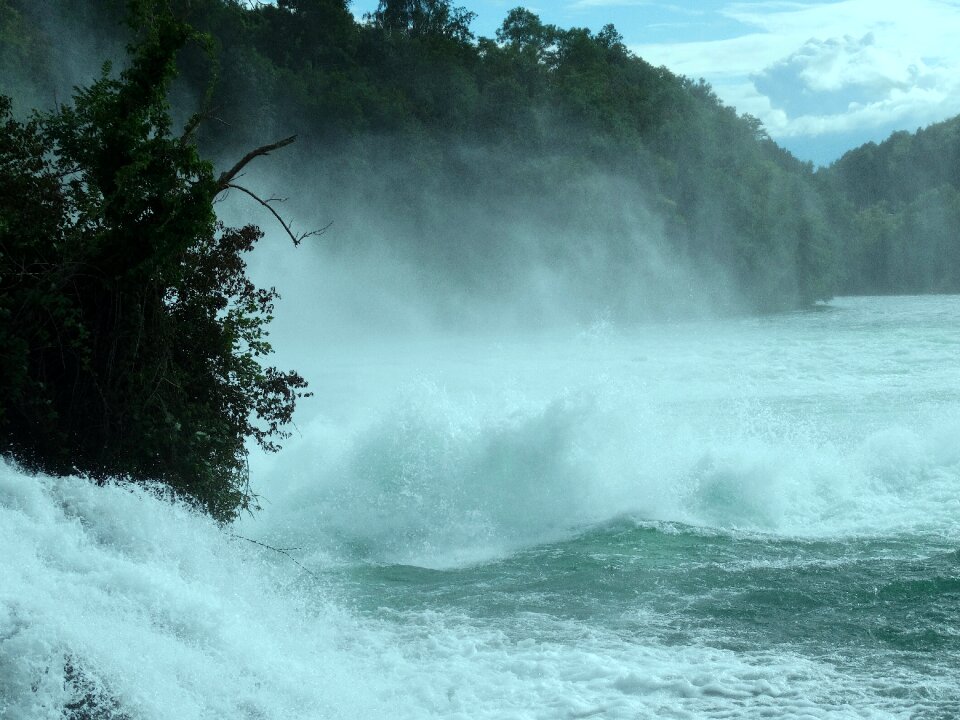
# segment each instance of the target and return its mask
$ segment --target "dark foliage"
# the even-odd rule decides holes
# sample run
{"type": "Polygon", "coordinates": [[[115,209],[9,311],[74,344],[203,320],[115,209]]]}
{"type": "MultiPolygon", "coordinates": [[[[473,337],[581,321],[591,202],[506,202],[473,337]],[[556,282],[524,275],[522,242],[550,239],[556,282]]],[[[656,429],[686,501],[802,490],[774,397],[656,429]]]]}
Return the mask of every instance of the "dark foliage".
{"type": "Polygon", "coordinates": [[[201,159],[190,137],[174,137],[166,100],[177,52],[193,35],[164,1],[131,3],[138,38],[128,68],[116,79],[106,67],[101,78],[76,94],[73,105],[21,122],[13,118],[10,99],[0,97],[0,450],[27,468],[57,474],[81,473],[100,480],[113,477],[161,481],[220,520],[228,520],[255,501],[247,489],[246,438],[253,438],[266,450],[274,450],[305,383],[297,373],[261,367],[260,359],[271,351],[265,333],[276,292],[257,288],[247,278],[243,255],[262,237],[257,227],[226,228],[217,222],[212,203],[220,189],[211,164],[201,159]]]}
{"type": "MultiPolygon", "coordinates": [[[[374,195],[370,212],[410,209],[412,188],[479,188],[498,176],[500,185],[486,188],[488,198],[516,198],[516,185],[529,189],[563,187],[571,177],[615,176],[632,195],[607,201],[606,216],[622,215],[622,208],[650,207],[665,224],[670,254],[731,286],[754,310],[768,311],[801,306],[831,295],[842,234],[833,231],[830,201],[815,183],[811,166],[797,161],[767,138],[756,120],[725,107],[705,83],[681,78],[630,53],[615,27],[561,29],[524,8],[510,10],[495,38],[474,38],[469,26],[474,14],[448,0],[384,0],[360,24],[353,19],[344,0],[285,0],[275,3],[241,3],[234,0],[178,0],[194,25],[213,36],[222,56],[220,80],[210,103],[220,121],[201,128],[198,137],[206,151],[219,156],[260,141],[264,133],[297,132],[315,167],[351,177],[366,175],[385,186],[398,164],[404,165],[404,181],[374,195]],[[479,161],[457,163],[457,149],[470,147],[479,161]],[[498,157],[511,158],[509,167],[500,167],[498,157]]],[[[435,272],[449,276],[464,270],[448,266],[442,258],[479,255],[488,238],[466,241],[457,230],[437,224],[417,228],[427,247],[417,248],[435,272]]],[[[209,64],[199,52],[182,58],[187,100],[202,95],[209,64]]],[[[109,0],[86,3],[90,14],[100,7],[102,20],[91,22],[95,34],[111,34],[109,0]]],[[[24,18],[36,13],[25,0],[0,0],[16,5],[24,18]]],[[[630,239],[621,231],[612,244],[628,249],[630,239]]],[[[625,256],[614,264],[628,273],[634,258],[625,256]]],[[[317,179],[336,188],[347,184],[332,176],[317,179]]],[[[487,211],[495,216],[504,209],[494,199],[487,211]]],[[[77,0],[53,0],[55,6],[71,7],[77,0]]]]}

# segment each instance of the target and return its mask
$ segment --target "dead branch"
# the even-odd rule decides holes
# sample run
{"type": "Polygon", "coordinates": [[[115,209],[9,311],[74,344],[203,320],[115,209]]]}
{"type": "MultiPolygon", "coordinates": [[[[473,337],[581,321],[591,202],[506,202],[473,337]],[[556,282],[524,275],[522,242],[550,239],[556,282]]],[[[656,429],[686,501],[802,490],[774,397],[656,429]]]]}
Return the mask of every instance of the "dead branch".
{"type": "Polygon", "coordinates": [[[255,158],[260,156],[267,155],[271,152],[291,144],[295,141],[296,136],[294,135],[271,144],[265,145],[257,148],[249,152],[229,170],[221,174],[217,182],[217,193],[221,192],[230,186],[231,182],[244,167],[255,158]]]}
{"type": "Polygon", "coordinates": [[[290,554],[287,549],[277,548],[265,543],[234,533],[230,533],[230,537],[247,541],[285,556],[309,575],[315,579],[319,579],[317,575],[306,567],[290,554]]]}
{"type": "Polygon", "coordinates": [[[283,202],[283,198],[269,198],[265,200],[261,198],[249,189],[232,183],[228,183],[221,188],[221,191],[227,189],[235,189],[245,193],[251,197],[268,210],[282,226],[295,245],[299,245],[303,240],[309,237],[322,235],[333,223],[328,223],[325,227],[298,235],[293,232],[292,228],[273,207],[270,203],[279,202],[283,202]]]}

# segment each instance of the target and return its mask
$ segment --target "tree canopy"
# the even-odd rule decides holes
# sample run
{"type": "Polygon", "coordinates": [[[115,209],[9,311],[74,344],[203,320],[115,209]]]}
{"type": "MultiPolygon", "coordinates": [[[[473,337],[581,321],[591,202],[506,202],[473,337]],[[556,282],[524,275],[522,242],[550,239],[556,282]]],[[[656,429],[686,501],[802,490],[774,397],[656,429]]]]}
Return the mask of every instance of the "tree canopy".
{"type": "Polygon", "coordinates": [[[163,1],[130,3],[137,35],[127,68],[116,78],[108,64],[93,85],[77,90],[72,103],[23,121],[14,118],[10,98],[0,97],[0,450],[26,467],[55,474],[85,474],[101,480],[112,477],[161,482],[223,521],[256,503],[247,486],[246,438],[274,450],[306,382],[295,372],[260,365],[270,350],[265,334],[276,292],[255,287],[247,277],[243,255],[262,237],[258,227],[227,228],[217,221],[212,202],[223,187],[209,162],[201,159],[191,134],[200,118],[191,119],[183,135],[175,135],[166,100],[179,50],[197,34],[163,1]]]}
{"type": "Polygon", "coordinates": [[[844,271],[837,291],[852,293],[911,293],[960,291],[960,117],[911,132],[898,131],[881,143],[870,143],[850,151],[834,164],[818,173],[824,192],[836,198],[837,225],[844,231],[844,271]]]}

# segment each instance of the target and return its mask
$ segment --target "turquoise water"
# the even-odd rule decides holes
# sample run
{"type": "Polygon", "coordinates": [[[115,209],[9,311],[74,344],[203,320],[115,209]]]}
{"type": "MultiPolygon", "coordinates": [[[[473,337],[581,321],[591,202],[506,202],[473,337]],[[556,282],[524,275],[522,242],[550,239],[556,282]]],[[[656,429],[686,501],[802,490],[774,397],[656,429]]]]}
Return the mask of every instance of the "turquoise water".
{"type": "MultiPolygon", "coordinates": [[[[287,556],[231,536],[186,510],[120,488],[94,489],[79,481],[26,478],[8,467],[0,475],[0,675],[0,718],[54,718],[78,689],[64,677],[64,658],[84,668],[85,683],[131,718],[955,718],[960,710],[960,297],[839,299],[816,311],[771,317],[620,328],[604,324],[534,337],[426,337],[303,343],[284,358],[311,376],[316,397],[302,409],[295,438],[279,456],[254,459],[253,474],[265,508],[230,531],[284,550],[287,556]]],[[[286,327],[285,336],[307,338],[309,328],[286,327]]]]}
{"type": "MultiPolygon", "coordinates": [[[[597,653],[619,646],[611,664],[598,673],[608,687],[582,707],[563,708],[559,715],[690,717],[850,716],[855,717],[956,717],[960,712],[960,692],[955,685],[960,662],[960,554],[946,543],[909,537],[839,542],[797,540],[715,533],[674,525],[645,525],[621,520],[572,540],[519,553],[510,559],[473,568],[440,572],[405,566],[370,567],[352,575],[363,612],[414,625],[428,612],[454,616],[457,631],[481,636],[498,630],[510,643],[536,642],[545,659],[557,654],[585,654],[591,667],[597,653]],[[675,665],[692,651],[699,656],[691,667],[675,665]],[[630,672],[632,650],[646,661],[630,672]],[[654,647],[659,655],[651,661],[645,657],[654,647]]],[[[527,708],[533,716],[550,717],[551,710],[527,708]]],[[[548,675],[554,668],[536,671],[548,675]]]]}

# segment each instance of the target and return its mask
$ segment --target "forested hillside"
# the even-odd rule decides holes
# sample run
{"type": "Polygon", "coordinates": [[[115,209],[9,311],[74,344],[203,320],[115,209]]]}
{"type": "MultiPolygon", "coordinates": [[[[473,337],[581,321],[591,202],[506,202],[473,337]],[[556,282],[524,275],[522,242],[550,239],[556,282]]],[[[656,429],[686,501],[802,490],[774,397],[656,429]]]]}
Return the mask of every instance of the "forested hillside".
{"type": "MultiPolygon", "coordinates": [[[[182,118],[201,108],[210,116],[200,130],[201,147],[216,157],[292,133],[299,135],[297,161],[284,167],[279,185],[301,189],[290,207],[295,216],[336,224],[325,250],[358,260],[386,246],[406,277],[402,286],[430,292],[427,313],[439,322],[468,322],[488,305],[500,319],[509,307],[520,322],[545,322],[555,317],[637,319],[710,310],[772,310],[795,307],[829,296],[833,288],[834,238],[811,169],[773,144],[756,121],[722,105],[707,85],[677,76],[629,53],[614,27],[567,30],[544,24],[529,10],[511,10],[495,38],[475,38],[470,30],[471,12],[443,0],[384,2],[377,13],[357,23],[342,0],[288,0],[251,7],[227,0],[192,0],[181,8],[193,25],[212,34],[212,49],[191,48],[180,57],[182,79],[173,96],[182,118]]],[[[86,57],[118,55],[123,43],[121,0],[57,0],[42,7],[24,0],[3,0],[4,77],[15,78],[5,90],[35,105],[94,72],[86,57]]]]}
{"type": "MultiPolygon", "coordinates": [[[[210,47],[191,46],[180,56],[181,78],[171,97],[181,120],[198,110],[207,116],[197,135],[206,154],[227,159],[239,150],[297,133],[298,152],[277,169],[273,187],[298,188],[286,209],[304,226],[334,225],[321,249],[326,267],[349,269],[359,286],[375,282],[384,293],[419,301],[417,314],[447,325],[515,321],[525,325],[603,317],[625,321],[709,312],[770,311],[800,307],[840,292],[914,292],[959,289],[957,124],[949,123],[853,151],[831,168],[816,172],[771,141],[757,120],[723,105],[707,85],[653,66],[628,51],[615,27],[561,29],[520,8],[509,11],[494,39],[473,36],[470,10],[443,0],[384,0],[376,13],[357,21],[344,0],[279,0],[276,4],[242,3],[235,0],[178,0],[179,11],[197,28],[211,34],[210,47]]],[[[124,0],[0,0],[2,90],[15,96],[15,112],[62,97],[68,86],[95,76],[100,58],[122,60],[124,0]]],[[[393,324],[396,303],[351,298],[360,315],[393,324]]]]}
{"type": "Polygon", "coordinates": [[[960,291],[960,117],[911,132],[897,132],[880,144],[870,143],[847,153],[822,174],[829,190],[845,198],[843,215],[851,220],[845,244],[846,275],[839,290],[851,293],[911,293],[960,291]]]}

